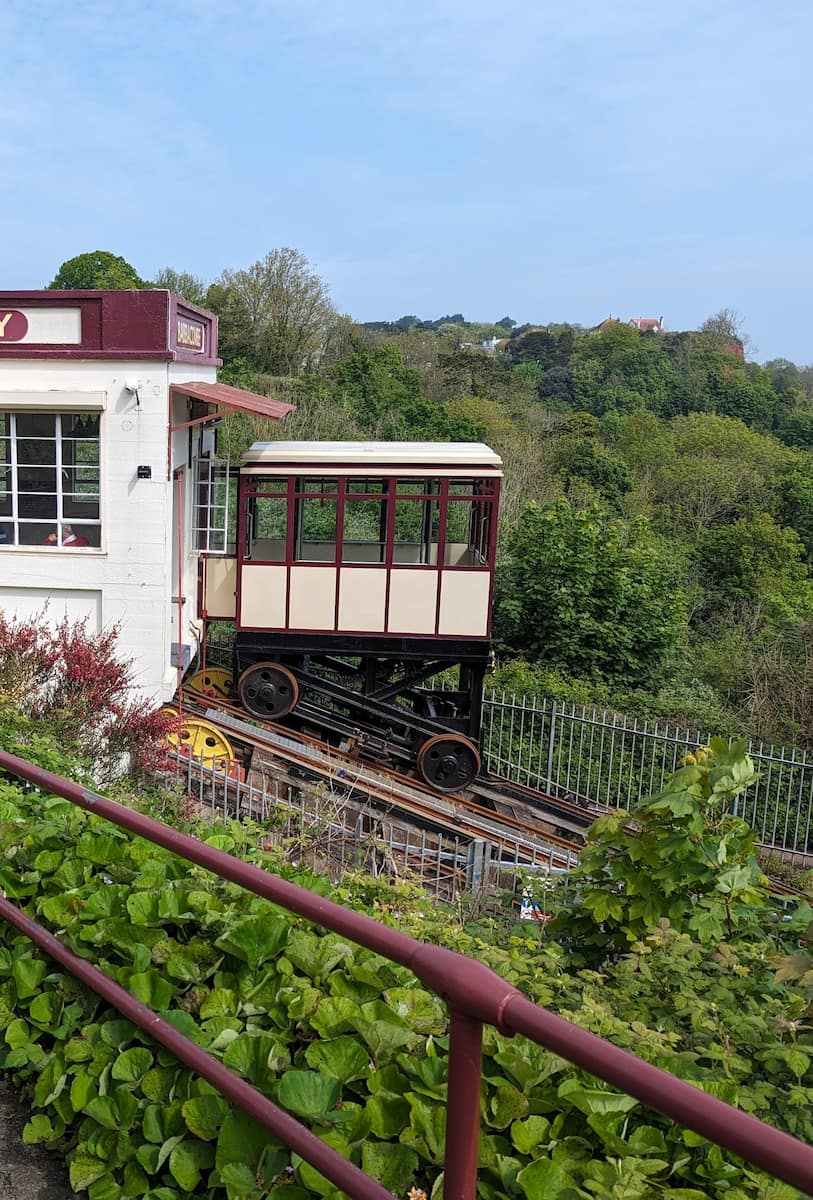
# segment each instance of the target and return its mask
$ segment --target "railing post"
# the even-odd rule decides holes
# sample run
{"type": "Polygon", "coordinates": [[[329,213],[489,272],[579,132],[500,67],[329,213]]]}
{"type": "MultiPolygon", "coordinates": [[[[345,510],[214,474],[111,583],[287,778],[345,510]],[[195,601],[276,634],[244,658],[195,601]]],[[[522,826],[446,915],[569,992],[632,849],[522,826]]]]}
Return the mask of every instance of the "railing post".
{"type": "Polygon", "coordinates": [[[482,1062],[482,1023],[451,1010],[448,1076],[447,1116],[443,1200],[476,1200],[476,1190],[480,1120],[481,1070],[482,1062]]]}
{"type": "Polygon", "coordinates": [[[491,850],[490,843],[483,839],[473,839],[469,844],[467,855],[466,878],[466,887],[467,891],[474,893],[480,890],[487,884],[488,868],[491,857],[491,850]]]}
{"type": "Polygon", "coordinates": [[[557,707],[556,700],[553,699],[551,705],[551,712],[548,753],[547,770],[547,786],[552,792],[553,784],[553,770],[554,748],[556,721],[557,707]]]}

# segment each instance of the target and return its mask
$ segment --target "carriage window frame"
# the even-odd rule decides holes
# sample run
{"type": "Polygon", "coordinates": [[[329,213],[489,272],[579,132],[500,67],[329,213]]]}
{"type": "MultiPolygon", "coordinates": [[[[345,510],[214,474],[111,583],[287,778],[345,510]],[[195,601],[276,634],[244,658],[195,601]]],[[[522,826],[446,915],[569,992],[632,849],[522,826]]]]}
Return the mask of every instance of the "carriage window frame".
{"type": "Polygon", "coordinates": [[[498,480],[487,476],[468,479],[450,479],[446,490],[444,527],[443,570],[493,570],[496,533],[494,522],[498,492],[498,480]],[[449,519],[452,513],[465,513],[465,506],[470,506],[470,511],[466,525],[466,556],[471,556],[471,561],[450,562],[452,547],[462,544],[449,538],[452,523],[449,519]]]}
{"type": "Polygon", "coordinates": [[[341,544],[339,552],[339,560],[342,565],[386,566],[389,537],[389,525],[391,482],[386,476],[340,476],[340,495],[338,524],[341,529],[341,544]],[[372,527],[376,536],[365,536],[364,513],[372,514],[372,527]]]}
{"type": "Polygon", "coordinates": [[[103,502],[102,447],[102,410],[98,408],[28,406],[0,409],[0,548],[37,548],[51,552],[58,550],[101,550],[103,502]],[[32,418],[47,419],[51,429],[43,431],[32,418]],[[53,544],[45,541],[50,535],[54,535],[53,544]]]}
{"type": "Polygon", "coordinates": [[[445,476],[441,474],[410,477],[391,475],[333,475],[315,474],[260,478],[248,484],[244,504],[243,556],[246,561],[382,569],[452,571],[493,570],[496,535],[495,519],[499,480],[488,476],[445,476]],[[276,539],[276,553],[257,557],[253,550],[252,532],[257,523],[250,510],[264,499],[274,499],[287,506],[285,537],[276,539]],[[449,561],[451,504],[461,513],[466,505],[470,515],[466,523],[466,552],[459,556],[460,540],[452,544],[457,546],[458,561],[449,561]],[[346,536],[353,525],[351,514],[376,505],[376,537],[366,538],[362,535],[346,536]],[[410,511],[404,505],[421,505],[422,511],[415,538],[398,540],[398,528],[410,511]],[[327,507],[330,511],[322,514],[318,536],[308,536],[307,517],[312,508],[314,516],[327,507]]]}
{"type": "Polygon", "coordinates": [[[311,475],[295,477],[293,492],[293,532],[291,562],[296,564],[336,565],[338,557],[339,541],[340,476],[311,475]],[[329,536],[320,537],[306,537],[309,514],[321,511],[328,517],[321,522],[326,527],[321,531],[329,536]],[[324,553],[317,553],[315,547],[324,547],[324,553]],[[328,551],[332,546],[332,557],[328,551]],[[332,521],[328,514],[332,511],[332,521]]]}
{"type": "Polygon", "coordinates": [[[243,493],[241,514],[242,530],[241,544],[243,561],[253,563],[286,563],[288,559],[288,549],[290,533],[290,520],[289,479],[272,477],[250,480],[243,493]],[[258,507],[269,501],[282,501],[284,514],[284,533],[281,539],[267,539],[260,536],[262,514],[258,512],[258,507]],[[281,542],[280,552],[276,554],[271,553],[274,542],[281,542]]]}

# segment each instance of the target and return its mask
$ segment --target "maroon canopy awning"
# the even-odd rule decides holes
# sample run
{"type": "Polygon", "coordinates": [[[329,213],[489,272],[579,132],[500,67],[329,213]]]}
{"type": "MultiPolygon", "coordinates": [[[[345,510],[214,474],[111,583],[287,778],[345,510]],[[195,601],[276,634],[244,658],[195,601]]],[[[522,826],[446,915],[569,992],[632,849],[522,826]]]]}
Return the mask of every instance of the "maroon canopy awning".
{"type": "Polygon", "coordinates": [[[293,411],[295,406],[266,396],[262,396],[221,383],[211,383],[193,381],[170,385],[170,396],[182,395],[215,405],[222,409],[247,412],[273,419],[281,419],[293,411]]]}

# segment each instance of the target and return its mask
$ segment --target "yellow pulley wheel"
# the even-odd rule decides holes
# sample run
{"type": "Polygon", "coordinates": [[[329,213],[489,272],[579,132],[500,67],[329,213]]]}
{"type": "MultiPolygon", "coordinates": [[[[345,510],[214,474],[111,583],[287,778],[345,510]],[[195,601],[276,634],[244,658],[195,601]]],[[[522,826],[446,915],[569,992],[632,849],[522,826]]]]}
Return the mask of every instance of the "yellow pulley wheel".
{"type": "Polygon", "coordinates": [[[229,739],[214,725],[207,721],[192,717],[182,717],[179,731],[169,734],[170,743],[181,753],[208,764],[218,761],[226,761],[230,763],[235,760],[235,754],[229,739]]]}
{"type": "Polygon", "coordinates": [[[231,697],[233,688],[233,676],[231,671],[226,668],[212,667],[196,673],[186,680],[184,686],[193,692],[207,696],[227,699],[231,697]]]}

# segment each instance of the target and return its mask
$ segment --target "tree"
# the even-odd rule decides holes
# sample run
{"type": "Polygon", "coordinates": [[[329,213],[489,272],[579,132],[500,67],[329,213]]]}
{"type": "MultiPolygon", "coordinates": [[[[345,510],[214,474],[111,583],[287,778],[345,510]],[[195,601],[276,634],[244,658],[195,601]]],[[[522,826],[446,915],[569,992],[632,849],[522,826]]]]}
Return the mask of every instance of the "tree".
{"type": "Polygon", "coordinates": [[[208,285],[205,280],[188,272],[179,272],[168,266],[161,269],[155,276],[154,286],[158,288],[164,288],[182,297],[187,301],[202,306],[206,304],[208,285]]]}
{"type": "Polygon", "coordinates": [[[756,353],[756,347],[747,333],[743,331],[744,319],[736,310],[724,306],[716,313],[708,317],[701,323],[698,332],[709,335],[718,341],[724,343],[739,345],[743,355],[756,353]]]}
{"type": "Polygon", "coordinates": [[[631,470],[637,484],[628,504],[633,512],[646,512],[660,533],[686,541],[694,540],[708,528],[757,511],[777,511],[778,481],[795,460],[795,455],[774,438],[758,433],[738,420],[709,413],[694,413],[666,422],[643,410],[621,420],[613,436],[614,448],[631,470]]]}
{"type": "Polygon", "coordinates": [[[609,412],[627,413],[646,408],[666,417],[685,410],[685,384],[663,346],[660,338],[652,338],[627,325],[614,323],[575,342],[572,366],[572,390],[576,407],[599,415],[609,412]]]}
{"type": "Polygon", "coordinates": [[[483,436],[483,426],[467,416],[452,417],[441,404],[435,403],[422,394],[419,372],[406,366],[396,346],[390,342],[373,349],[360,348],[330,369],[329,375],[337,400],[342,404],[349,404],[357,420],[370,436],[382,439],[405,440],[409,439],[479,441],[483,436]]]}
{"type": "Polygon", "coordinates": [[[53,281],[47,285],[49,289],[70,290],[118,290],[143,289],[151,286],[139,277],[135,269],[123,258],[108,251],[97,250],[93,252],[84,253],[64,262],[59,269],[53,281]]]}
{"type": "Polygon", "coordinates": [[[600,677],[619,684],[652,686],[662,678],[668,661],[685,637],[686,609],[675,557],[651,532],[645,520],[626,523],[598,504],[576,512],[564,499],[544,508],[529,503],[507,541],[507,556],[498,570],[494,641],[508,654],[518,654],[581,677],[600,677]]]}
{"type": "Polygon", "coordinates": [[[507,331],[513,329],[518,323],[507,315],[495,323],[496,326],[507,331]]]}
{"type": "Polygon", "coordinates": [[[805,548],[795,530],[781,527],[766,511],[752,517],[744,517],[732,523],[707,530],[692,550],[692,560],[699,573],[705,588],[703,615],[707,621],[729,620],[758,629],[764,626],[780,626],[810,619],[813,614],[813,589],[805,561],[805,548]]]}
{"type": "Polygon", "coordinates": [[[325,284],[302,254],[295,249],[285,247],[271,251],[247,269],[224,272],[209,293],[208,302],[219,315],[228,316],[236,340],[244,342],[247,352],[243,356],[257,369],[275,375],[295,375],[315,365],[328,326],[337,318],[325,284]]]}

